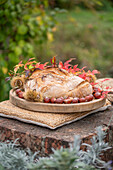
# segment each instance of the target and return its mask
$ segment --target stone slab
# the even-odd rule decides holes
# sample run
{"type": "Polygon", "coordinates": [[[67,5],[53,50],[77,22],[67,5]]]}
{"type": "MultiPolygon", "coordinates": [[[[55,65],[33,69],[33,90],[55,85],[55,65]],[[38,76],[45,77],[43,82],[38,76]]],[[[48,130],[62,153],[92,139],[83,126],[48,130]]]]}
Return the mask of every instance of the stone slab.
{"type": "MultiPolygon", "coordinates": [[[[75,134],[76,135],[80,135],[83,142],[90,143],[90,139],[94,134],[95,136],[95,129],[96,127],[101,125],[103,126],[103,130],[107,130],[107,136],[106,141],[108,141],[113,147],[113,119],[111,121],[111,117],[113,118],[113,106],[111,106],[105,111],[96,113],[88,116],[76,122],[66,125],[55,130],[50,130],[50,129],[34,125],[21,122],[16,120],[0,117],[0,139],[1,141],[12,140],[19,138],[18,141],[21,146],[21,147],[26,148],[28,147],[34,151],[35,151],[39,150],[41,155],[47,155],[51,153],[52,153],[51,147],[56,149],[61,147],[61,146],[65,147],[69,147],[69,143],[73,143],[75,134]]],[[[113,149],[106,153],[108,154],[105,157],[106,160],[113,160],[113,149]]]]}

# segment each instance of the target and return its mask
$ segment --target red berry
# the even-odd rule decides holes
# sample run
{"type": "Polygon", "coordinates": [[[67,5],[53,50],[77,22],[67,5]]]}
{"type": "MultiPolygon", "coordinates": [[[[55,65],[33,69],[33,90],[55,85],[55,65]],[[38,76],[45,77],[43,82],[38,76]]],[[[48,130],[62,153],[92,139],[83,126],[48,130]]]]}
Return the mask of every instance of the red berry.
{"type": "Polygon", "coordinates": [[[90,100],[93,100],[94,96],[91,94],[92,95],[88,95],[90,96],[90,100]]]}
{"type": "Polygon", "coordinates": [[[79,98],[76,97],[72,99],[72,103],[78,103],[79,102],[79,98]]]}
{"type": "Polygon", "coordinates": [[[98,90],[101,94],[102,90],[99,88],[98,89],[98,90]]]}
{"type": "Polygon", "coordinates": [[[50,102],[50,98],[46,97],[45,96],[44,101],[45,103],[49,103],[50,102]]]}
{"type": "Polygon", "coordinates": [[[90,95],[85,97],[86,102],[92,101],[93,99],[93,95],[90,95]]]}
{"type": "Polygon", "coordinates": [[[55,103],[56,99],[57,98],[52,97],[51,99],[51,103],[55,103]]]}
{"type": "Polygon", "coordinates": [[[23,92],[19,89],[18,89],[15,91],[16,93],[17,96],[20,92],[23,92]]]}
{"type": "Polygon", "coordinates": [[[101,97],[101,93],[99,92],[95,92],[94,95],[95,98],[98,99],[101,97]]]}
{"type": "Polygon", "coordinates": [[[94,92],[98,92],[98,87],[95,87],[94,85],[93,90],[94,92]]]}
{"type": "Polygon", "coordinates": [[[19,99],[20,98],[24,98],[23,93],[21,90],[18,94],[19,99]]]}
{"type": "Polygon", "coordinates": [[[62,96],[61,98],[57,98],[55,102],[55,103],[60,104],[62,104],[64,100],[64,98],[62,96]]]}
{"type": "Polygon", "coordinates": [[[81,103],[86,101],[85,98],[80,98],[79,101],[81,103]]]}
{"type": "Polygon", "coordinates": [[[72,102],[72,98],[66,98],[68,99],[64,99],[64,103],[66,104],[70,104],[72,102]]]}
{"type": "Polygon", "coordinates": [[[89,102],[90,100],[90,96],[86,96],[85,98],[86,102],[89,102]]]}

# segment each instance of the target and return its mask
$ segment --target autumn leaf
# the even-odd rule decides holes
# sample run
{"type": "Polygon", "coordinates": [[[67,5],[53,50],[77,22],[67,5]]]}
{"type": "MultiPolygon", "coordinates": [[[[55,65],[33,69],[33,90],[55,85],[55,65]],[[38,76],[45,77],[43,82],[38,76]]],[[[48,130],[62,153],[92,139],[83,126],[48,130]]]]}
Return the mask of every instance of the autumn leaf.
{"type": "Polygon", "coordinates": [[[75,71],[74,70],[71,66],[68,70],[69,73],[73,73],[73,75],[75,71]]]}
{"type": "Polygon", "coordinates": [[[34,63],[36,63],[36,61],[29,61],[31,62],[27,62],[24,66],[24,69],[27,70],[29,68],[26,66],[29,66],[33,64],[34,63]]]}
{"type": "Polygon", "coordinates": [[[81,70],[83,70],[87,67],[85,65],[81,70]]]}
{"type": "Polygon", "coordinates": [[[28,61],[34,60],[36,58],[30,58],[28,61]]]}
{"type": "Polygon", "coordinates": [[[40,64],[38,68],[43,70],[44,68],[45,70],[45,66],[49,63],[47,62],[43,64],[40,64]]]}
{"type": "Polygon", "coordinates": [[[39,68],[40,62],[36,64],[35,67],[35,68],[39,68]]]}
{"type": "Polygon", "coordinates": [[[55,68],[56,64],[56,56],[54,56],[51,60],[51,63],[55,68]]]}
{"type": "Polygon", "coordinates": [[[93,83],[89,83],[93,86],[94,86],[98,84],[98,83],[91,82],[93,83]]]}
{"type": "Polygon", "coordinates": [[[78,72],[82,70],[76,67],[78,67],[78,63],[76,66],[75,64],[73,68],[75,72],[78,72]]]}
{"type": "Polygon", "coordinates": [[[64,66],[67,70],[69,66],[71,66],[69,63],[73,60],[75,60],[75,58],[70,58],[72,59],[68,60],[64,63],[64,66]]]}
{"type": "Polygon", "coordinates": [[[5,80],[6,82],[10,80],[12,78],[10,77],[6,77],[5,80]]]}
{"type": "Polygon", "coordinates": [[[78,66],[78,64],[76,65],[74,65],[73,69],[75,70],[78,66]]]}
{"type": "Polygon", "coordinates": [[[58,66],[61,70],[63,68],[63,64],[62,61],[60,61],[58,66]]]}
{"type": "Polygon", "coordinates": [[[75,72],[78,72],[82,70],[78,68],[77,68],[76,67],[75,72]]]}
{"type": "Polygon", "coordinates": [[[29,65],[28,69],[29,67],[29,71],[30,70],[34,68],[34,65],[29,65]]]}
{"type": "Polygon", "coordinates": [[[15,66],[14,71],[16,73],[20,67],[24,66],[24,63],[23,65],[21,60],[19,64],[15,66]]]}
{"type": "Polygon", "coordinates": [[[95,74],[99,74],[101,73],[97,70],[93,70],[92,73],[95,74]]]}

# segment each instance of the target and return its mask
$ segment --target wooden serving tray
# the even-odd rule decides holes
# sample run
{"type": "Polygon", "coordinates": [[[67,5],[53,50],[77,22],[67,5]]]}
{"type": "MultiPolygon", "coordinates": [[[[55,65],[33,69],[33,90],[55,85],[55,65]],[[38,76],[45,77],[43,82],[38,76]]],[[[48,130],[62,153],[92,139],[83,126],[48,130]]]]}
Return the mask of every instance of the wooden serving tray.
{"type": "Polygon", "coordinates": [[[88,102],[72,104],[62,104],[46,103],[34,102],[28,101],[24,99],[19,98],[13,90],[11,90],[10,93],[10,102],[15,105],[21,108],[28,110],[35,111],[47,113],[72,113],[79,112],[90,111],[95,110],[103,106],[104,106],[105,102],[106,102],[106,98],[95,99],[95,100],[88,102]]]}

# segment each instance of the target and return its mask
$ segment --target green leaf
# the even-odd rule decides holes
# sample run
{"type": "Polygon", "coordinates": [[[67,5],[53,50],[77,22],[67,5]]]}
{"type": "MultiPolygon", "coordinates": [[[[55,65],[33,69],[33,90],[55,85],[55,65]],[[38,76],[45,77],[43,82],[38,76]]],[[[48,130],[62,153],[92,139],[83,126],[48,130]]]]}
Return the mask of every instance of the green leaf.
{"type": "Polygon", "coordinates": [[[8,0],[0,0],[0,5],[1,5],[7,1],[8,0]]]}
{"type": "Polygon", "coordinates": [[[35,68],[31,65],[29,65],[29,69],[35,68]]]}
{"type": "Polygon", "coordinates": [[[16,7],[19,13],[23,11],[22,10],[20,4],[17,4],[16,7]]]}
{"type": "Polygon", "coordinates": [[[4,41],[5,37],[6,36],[2,33],[4,32],[0,32],[0,42],[4,41]]]}
{"type": "MultiPolygon", "coordinates": [[[[14,63],[18,63],[19,62],[19,58],[13,53],[9,53],[8,55],[10,63],[9,61],[9,65],[13,62],[14,63]]],[[[12,67],[12,66],[11,65],[11,67],[12,67]]]]}
{"type": "Polygon", "coordinates": [[[27,33],[28,29],[29,28],[25,25],[23,24],[19,26],[18,31],[19,34],[24,35],[27,33]]]}
{"type": "Polygon", "coordinates": [[[18,46],[19,47],[15,47],[14,51],[16,55],[17,56],[21,55],[22,51],[22,49],[18,46]]]}
{"type": "Polygon", "coordinates": [[[16,17],[17,13],[16,15],[16,12],[11,12],[11,15],[12,17],[16,17]]]}
{"type": "Polygon", "coordinates": [[[25,41],[24,40],[20,40],[18,43],[18,44],[21,48],[24,47],[25,43],[25,41]]]}
{"type": "Polygon", "coordinates": [[[30,15],[27,14],[23,16],[24,21],[25,20],[29,20],[30,19],[30,15]]]}
{"type": "Polygon", "coordinates": [[[32,54],[34,49],[33,47],[34,46],[29,43],[26,43],[25,50],[26,50],[28,54],[32,54]]]}
{"type": "Polygon", "coordinates": [[[5,170],[3,166],[0,164],[0,170],[5,170]]]}

